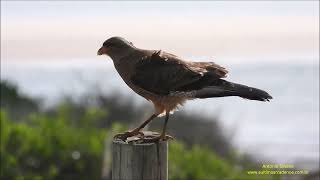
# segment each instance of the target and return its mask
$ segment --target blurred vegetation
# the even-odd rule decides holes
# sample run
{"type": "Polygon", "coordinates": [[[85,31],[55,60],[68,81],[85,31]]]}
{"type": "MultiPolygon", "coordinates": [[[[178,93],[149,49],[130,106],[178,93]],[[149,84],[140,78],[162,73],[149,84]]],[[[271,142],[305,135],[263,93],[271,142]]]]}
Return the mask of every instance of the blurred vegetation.
{"type": "MultiPolygon", "coordinates": [[[[102,129],[98,131],[94,128],[86,127],[75,127],[66,121],[67,114],[62,113],[55,117],[48,117],[44,115],[34,114],[29,117],[29,122],[19,123],[12,122],[7,116],[5,112],[1,112],[1,156],[2,178],[9,179],[99,179],[101,176],[102,157],[105,137],[109,135],[106,130],[102,129]]],[[[86,120],[94,119],[94,115],[87,115],[86,120]]]]}
{"type": "MultiPolygon", "coordinates": [[[[128,127],[123,124],[136,123],[136,119],[141,119],[145,108],[133,105],[132,101],[119,101],[120,97],[108,97],[100,95],[86,97],[76,103],[70,99],[58,105],[45,110],[40,108],[39,101],[25,96],[19,93],[16,87],[11,85],[7,82],[1,82],[1,110],[0,115],[1,131],[1,155],[1,174],[0,179],[26,180],[33,179],[37,180],[64,179],[101,179],[105,149],[110,147],[106,141],[116,133],[125,131],[128,127]]],[[[216,179],[220,180],[227,179],[262,179],[261,175],[257,177],[246,175],[246,168],[252,169],[257,164],[238,155],[233,149],[226,136],[222,134],[216,121],[211,122],[202,117],[179,114],[171,122],[169,131],[178,139],[170,142],[169,159],[169,173],[170,179],[216,179]],[[196,137],[186,131],[190,130],[197,131],[196,137]],[[191,120],[196,118],[196,123],[191,120]],[[181,123],[178,128],[177,122],[181,123]]],[[[263,176],[263,179],[279,179],[279,176],[263,176]]],[[[156,121],[152,126],[156,128],[160,127],[156,121]]]]}
{"type": "Polygon", "coordinates": [[[20,92],[19,92],[17,87],[11,83],[10,82],[1,80],[0,85],[0,95],[1,99],[0,104],[1,109],[8,111],[8,112],[12,118],[13,119],[17,121],[19,120],[26,115],[31,112],[37,112],[39,109],[39,100],[32,99],[28,97],[27,97],[20,92]]]}

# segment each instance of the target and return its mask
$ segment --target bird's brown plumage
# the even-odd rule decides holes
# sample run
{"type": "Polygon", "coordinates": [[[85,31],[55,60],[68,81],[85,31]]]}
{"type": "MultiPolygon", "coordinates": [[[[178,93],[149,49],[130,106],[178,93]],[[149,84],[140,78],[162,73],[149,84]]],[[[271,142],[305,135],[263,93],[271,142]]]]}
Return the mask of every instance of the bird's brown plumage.
{"type": "Polygon", "coordinates": [[[181,105],[187,100],[199,98],[205,98],[231,96],[237,96],[248,99],[262,101],[266,101],[272,98],[268,93],[262,90],[230,82],[223,80],[228,72],[225,68],[218,65],[213,62],[192,62],[186,61],[172,54],[163,51],[147,50],[137,48],[131,43],[122,38],[117,37],[113,37],[104,42],[103,47],[97,52],[100,55],[105,53],[111,57],[118,72],[127,85],[136,93],[153,102],[155,109],[155,116],[162,114],[167,114],[166,120],[169,118],[168,113],[174,110],[181,105]]]}
{"type": "MultiPolygon", "coordinates": [[[[195,83],[205,76],[207,73],[211,73],[213,78],[220,78],[225,77],[227,72],[224,68],[213,63],[207,62],[187,62],[182,60],[178,57],[162,51],[158,51],[149,56],[148,56],[138,61],[135,65],[135,73],[131,77],[131,81],[136,85],[141,87],[146,90],[159,95],[168,95],[172,92],[179,91],[184,88],[195,83]]],[[[190,87],[189,89],[183,89],[185,90],[195,90],[190,87]]]]}

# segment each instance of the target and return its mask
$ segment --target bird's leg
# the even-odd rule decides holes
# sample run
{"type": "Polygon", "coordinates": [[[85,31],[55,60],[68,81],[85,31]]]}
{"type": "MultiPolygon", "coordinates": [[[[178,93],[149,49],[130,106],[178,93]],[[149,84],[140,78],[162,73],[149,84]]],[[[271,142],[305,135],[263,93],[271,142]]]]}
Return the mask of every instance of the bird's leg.
{"type": "Polygon", "coordinates": [[[149,139],[145,139],[145,142],[159,142],[160,140],[164,140],[173,139],[173,137],[169,135],[166,135],[166,129],[169,118],[169,112],[166,112],[165,120],[162,132],[160,136],[154,137],[149,139]]]}
{"type": "Polygon", "coordinates": [[[173,137],[169,135],[166,135],[166,131],[167,125],[169,118],[169,114],[171,113],[167,112],[166,113],[164,125],[162,132],[160,136],[160,139],[164,139],[165,140],[169,139],[173,139],[173,137]]]}
{"type": "Polygon", "coordinates": [[[124,140],[122,141],[126,141],[127,138],[130,137],[140,134],[143,136],[144,134],[141,132],[139,131],[143,128],[152,120],[158,116],[158,114],[154,114],[152,115],[138,127],[133,130],[125,132],[125,133],[116,134],[114,137],[114,138],[118,138],[124,140]]]}

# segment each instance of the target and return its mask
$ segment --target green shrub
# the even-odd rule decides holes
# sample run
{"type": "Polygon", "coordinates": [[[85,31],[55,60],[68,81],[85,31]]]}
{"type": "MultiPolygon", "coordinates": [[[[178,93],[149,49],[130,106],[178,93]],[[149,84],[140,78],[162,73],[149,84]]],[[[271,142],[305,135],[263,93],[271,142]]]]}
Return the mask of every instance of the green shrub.
{"type": "MultiPolygon", "coordinates": [[[[29,123],[18,123],[10,121],[5,113],[1,111],[1,169],[2,167],[1,177],[5,179],[94,179],[100,179],[101,175],[102,157],[105,138],[109,135],[106,130],[93,128],[89,126],[82,126],[74,127],[66,121],[67,114],[62,113],[56,117],[47,117],[39,114],[31,116],[29,123]]],[[[85,117],[87,121],[93,120],[96,114],[91,112],[85,117]]]]}
{"type": "MultiPolygon", "coordinates": [[[[87,111],[82,119],[79,119],[79,123],[75,124],[74,120],[70,121],[70,114],[67,106],[61,106],[59,111],[55,116],[51,116],[40,114],[31,114],[25,122],[17,122],[11,121],[4,111],[0,111],[1,135],[1,144],[0,148],[1,152],[1,179],[24,180],[34,179],[35,180],[49,180],[53,179],[62,180],[64,179],[73,180],[101,179],[101,172],[106,138],[115,132],[125,131],[124,125],[114,124],[111,129],[106,130],[92,125],[96,119],[105,114],[98,109],[91,109],[87,111]]],[[[180,179],[215,179],[219,180],[228,179],[262,179],[260,178],[246,175],[244,171],[236,167],[230,162],[217,156],[212,150],[199,146],[195,145],[190,148],[176,141],[171,141],[169,147],[169,175],[171,180],[180,179]]],[[[266,179],[275,179],[270,177],[266,177],[266,179]]]]}
{"type": "Polygon", "coordinates": [[[255,179],[259,180],[264,179],[264,180],[271,179],[279,179],[279,176],[257,176],[247,175],[246,171],[219,157],[209,149],[195,145],[191,149],[187,149],[182,143],[174,142],[170,143],[169,150],[169,179],[176,180],[176,179],[191,180],[197,179],[202,180],[255,180],[255,179]]]}

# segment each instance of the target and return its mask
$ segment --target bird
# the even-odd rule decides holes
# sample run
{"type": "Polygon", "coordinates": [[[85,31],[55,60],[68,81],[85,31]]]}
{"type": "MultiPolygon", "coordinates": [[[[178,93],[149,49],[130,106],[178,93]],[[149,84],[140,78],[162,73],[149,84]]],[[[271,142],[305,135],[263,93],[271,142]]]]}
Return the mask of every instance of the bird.
{"type": "Polygon", "coordinates": [[[256,88],[224,80],[227,76],[228,72],[225,68],[213,62],[194,62],[185,60],[173,54],[160,50],[151,50],[138,48],[131,42],[121,37],[116,36],[108,39],[103,42],[102,47],[98,50],[97,55],[108,55],[112,60],[115,68],[123,80],[133,91],[147,100],[152,102],[154,106],[154,113],[136,128],[116,135],[115,138],[119,138],[125,141],[130,137],[142,134],[141,130],[156,117],[165,116],[163,128],[160,135],[152,138],[151,141],[155,142],[172,138],[171,136],[166,134],[167,123],[169,119],[169,115],[176,111],[179,107],[183,106],[186,101],[190,100],[212,98],[232,96],[237,96],[245,99],[261,101],[268,101],[273,98],[266,91],[256,88]]]}

